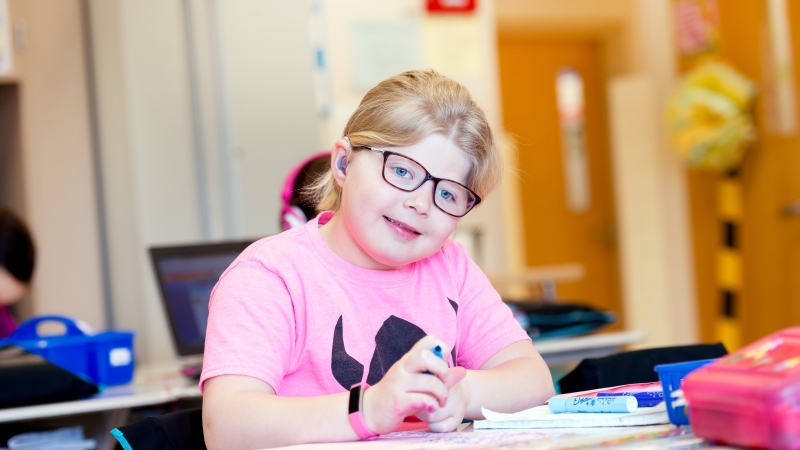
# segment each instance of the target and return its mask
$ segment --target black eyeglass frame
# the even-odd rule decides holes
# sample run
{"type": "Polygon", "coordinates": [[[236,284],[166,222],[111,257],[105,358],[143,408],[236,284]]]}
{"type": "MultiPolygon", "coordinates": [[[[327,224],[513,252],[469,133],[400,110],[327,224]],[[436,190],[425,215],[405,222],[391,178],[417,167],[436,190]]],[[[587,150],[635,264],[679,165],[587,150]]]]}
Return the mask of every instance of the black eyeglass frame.
{"type": "Polygon", "coordinates": [[[367,145],[352,146],[353,149],[360,148],[364,148],[383,156],[383,163],[381,173],[385,182],[396,189],[406,192],[412,192],[418,189],[428,181],[430,180],[434,181],[434,188],[432,192],[432,200],[434,205],[443,212],[453,217],[461,218],[467,214],[476,206],[481,203],[482,199],[473,191],[463,184],[453,180],[449,179],[435,177],[421,164],[412,158],[405,155],[387,150],[378,149],[367,145]],[[390,155],[395,155],[411,161],[421,167],[425,172],[426,176],[417,186],[412,189],[404,189],[397,186],[386,179],[385,172],[386,163],[390,155]],[[436,201],[436,188],[441,181],[445,181],[459,185],[465,189],[474,196],[475,201],[467,210],[463,215],[456,215],[448,212],[438,205],[436,201]]]}

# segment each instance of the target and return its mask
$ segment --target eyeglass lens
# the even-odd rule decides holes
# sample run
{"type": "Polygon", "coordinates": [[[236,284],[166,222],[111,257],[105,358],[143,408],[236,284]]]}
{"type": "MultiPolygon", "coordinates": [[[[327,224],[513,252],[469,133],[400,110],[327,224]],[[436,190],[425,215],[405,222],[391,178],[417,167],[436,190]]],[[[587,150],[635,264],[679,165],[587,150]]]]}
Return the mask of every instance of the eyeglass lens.
{"type": "MultiPolygon", "coordinates": [[[[411,160],[399,155],[391,154],[386,158],[384,166],[384,177],[387,182],[404,191],[413,191],[422,185],[426,180],[427,171],[423,167],[411,160]]],[[[444,211],[455,216],[462,216],[468,212],[475,203],[476,199],[468,189],[456,183],[446,180],[440,180],[435,187],[434,200],[436,205],[444,211]]]]}

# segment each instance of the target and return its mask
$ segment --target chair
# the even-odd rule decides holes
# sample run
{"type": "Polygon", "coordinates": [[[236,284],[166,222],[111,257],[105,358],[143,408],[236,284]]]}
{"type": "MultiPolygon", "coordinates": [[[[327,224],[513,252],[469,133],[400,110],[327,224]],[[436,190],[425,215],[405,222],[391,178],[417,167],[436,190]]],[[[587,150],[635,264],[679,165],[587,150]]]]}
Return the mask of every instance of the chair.
{"type": "Polygon", "coordinates": [[[204,440],[201,408],[196,408],[155,417],[149,417],[133,424],[113,429],[111,433],[125,450],[207,450],[204,440]]]}

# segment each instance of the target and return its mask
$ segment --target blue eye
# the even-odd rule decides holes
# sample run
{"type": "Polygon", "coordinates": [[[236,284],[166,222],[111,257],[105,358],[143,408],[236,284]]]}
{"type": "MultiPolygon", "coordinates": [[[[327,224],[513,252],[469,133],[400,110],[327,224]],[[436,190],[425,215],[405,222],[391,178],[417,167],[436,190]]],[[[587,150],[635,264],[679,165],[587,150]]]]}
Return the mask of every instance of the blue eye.
{"type": "Polygon", "coordinates": [[[454,195],[450,192],[446,190],[440,188],[439,192],[439,196],[444,200],[449,201],[453,201],[454,199],[454,195]]]}
{"type": "Polygon", "coordinates": [[[394,170],[395,174],[401,177],[406,177],[409,173],[410,172],[406,169],[401,167],[396,167],[392,170],[394,170]]]}

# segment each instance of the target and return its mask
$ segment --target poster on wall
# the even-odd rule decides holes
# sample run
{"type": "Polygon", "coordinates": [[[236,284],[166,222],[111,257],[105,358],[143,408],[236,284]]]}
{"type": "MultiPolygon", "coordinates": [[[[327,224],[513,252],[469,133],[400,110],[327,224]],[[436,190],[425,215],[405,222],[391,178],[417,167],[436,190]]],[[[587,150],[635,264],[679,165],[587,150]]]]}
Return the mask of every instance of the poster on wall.
{"type": "Polygon", "coordinates": [[[681,67],[686,68],[698,60],[708,56],[719,54],[721,40],[720,35],[720,25],[718,8],[716,0],[674,0],[675,25],[677,45],[681,67]]]}
{"type": "Polygon", "coordinates": [[[418,21],[413,19],[401,19],[397,20],[358,22],[354,23],[352,30],[354,83],[357,87],[364,90],[370,89],[380,82],[387,78],[409,70],[422,68],[422,61],[420,37],[420,27],[418,21]]]}
{"type": "Polygon", "coordinates": [[[586,146],[584,94],[583,78],[574,68],[564,68],[557,74],[556,85],[557,103],[561,132],[562,153],[567,206],[573,213],[582,213],[588,210],[591,205],[591,196],[589,174],[589,164],[586,146]]]}
{"type": "Polygon", "coordinates": [[[481,70],[481,51],[482,47],[481,28],[477,18],[472,15],[451,15],[441,16],[437,15],[424,18],[422,22],[422,41],[425,66],[430,67],[450,76],[463,75],[477,76],[481,70]]]}
{"type": "Polygon", "coordinates": [[[8,0],[0,0],[0,74],[10,74],[13,70],[13,43],[11,35],[11,27],[8,0]]]}

